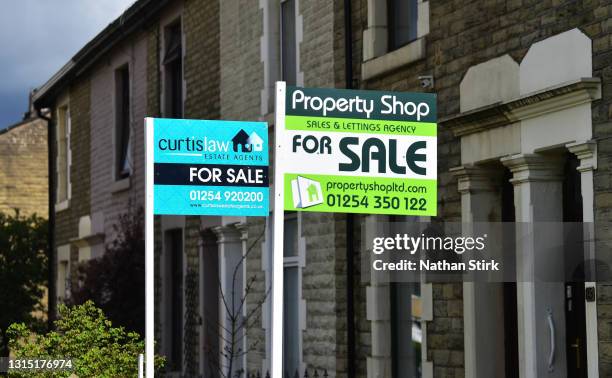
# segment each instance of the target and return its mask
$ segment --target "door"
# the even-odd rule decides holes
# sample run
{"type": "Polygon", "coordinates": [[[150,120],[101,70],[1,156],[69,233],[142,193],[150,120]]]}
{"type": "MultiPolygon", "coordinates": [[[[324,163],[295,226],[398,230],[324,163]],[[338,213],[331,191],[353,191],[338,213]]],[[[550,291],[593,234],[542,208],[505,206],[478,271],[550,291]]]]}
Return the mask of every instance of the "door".
{"type": "MultiPolygon", "coordinates": [[[[568,274],[570,282],[565,282],[565,302],[567,370],[568,376],[578,378],[587,377],[586,323],[585,288],[583,274],[568,274]]],[[[563,192],[563,216],[565,224],[565,261],[568,272],[573,270],[574,266],[584,260],[584,251],[582,241],[582,229],[578,224],[583,221],[582,214],[581,179],[580,174],[577,170],[579,163],[578,159],[572,154],[568,154],[565,166],[563,192]],[[580,258],[576,262],[576,257],[580,258]]]]}
{"type": "Polygon", "coordinates": [[[583,282],[566,283],[566,337],[567,343],[566,348],[568,377],[582,378],[587,376],[586,326],[585,303],[585,287],[583,282]]]}

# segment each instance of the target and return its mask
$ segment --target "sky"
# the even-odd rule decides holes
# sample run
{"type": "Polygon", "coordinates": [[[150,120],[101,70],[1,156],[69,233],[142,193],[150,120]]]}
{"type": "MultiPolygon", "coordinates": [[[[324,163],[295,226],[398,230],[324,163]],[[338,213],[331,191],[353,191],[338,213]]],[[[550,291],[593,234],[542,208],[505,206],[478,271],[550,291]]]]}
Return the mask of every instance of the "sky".
{"type": "Polygon", "coordinates": [[[0,130],[21,120],[28,107],[28,94],[30,90],[41,86],[69,60],[75,53],[132,4],[134,0],[13,0],[3,5],[0,15],[0,130]]]}

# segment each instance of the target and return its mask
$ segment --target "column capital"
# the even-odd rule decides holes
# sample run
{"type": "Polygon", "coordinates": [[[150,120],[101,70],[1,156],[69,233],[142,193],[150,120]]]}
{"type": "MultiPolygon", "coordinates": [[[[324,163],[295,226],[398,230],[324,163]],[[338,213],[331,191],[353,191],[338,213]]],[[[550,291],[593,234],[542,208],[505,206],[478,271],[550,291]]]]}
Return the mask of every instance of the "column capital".
{"type": "Polygon", "coordinates": [[[597,169],[597,142],[594,140],[584,141],[571,143],[567,144],[566,148],[580,160],[580,164],[577,168],[578,171],[581,172],[597,169]]]}
{"type": "Polygon", "coordinates": [[[242,237],[241,233],[235,226],[235,224],[228,224],[230,225],[212,227],[214,228],[210,229],[217,235],[218,241],[220,243],[225,243],[240,242],[242,237]]]}
{"type": "Polygon", "coordinates": [[[238,232],[240,232],[241,238],[241,240],[246,241],[248,238],[248,225],[246,222],[243,222],[239,223],[233,224],[238,232]]]}
{"type": "Polygon", "coordinates": [[[217,235],[211,228],[208,228],[200,230],[200,236],[198,241],[198,245],[199,247],[216,245],[217,241],[217,235]]]}
{"type": "Polygon", "coordinates": [[[549,181],[562,181],[563,177],[563,160],[559,158],[544,156],[536,154],[516,154],[500,159],[501,163],[510,169],[514,177],[509,181],[515,185],[527,182],[533,182],[538,181],[542,182],[549,181]]]}
{"type": "Polygon", "coordinates": [[[458,191],[463,194],[479,192],[488,192],[495,191],[495,180],[501,177],[501,173],[500,171],[470,164],[456,167],[450,169],[449,172],[458,179],[458,191]]]}

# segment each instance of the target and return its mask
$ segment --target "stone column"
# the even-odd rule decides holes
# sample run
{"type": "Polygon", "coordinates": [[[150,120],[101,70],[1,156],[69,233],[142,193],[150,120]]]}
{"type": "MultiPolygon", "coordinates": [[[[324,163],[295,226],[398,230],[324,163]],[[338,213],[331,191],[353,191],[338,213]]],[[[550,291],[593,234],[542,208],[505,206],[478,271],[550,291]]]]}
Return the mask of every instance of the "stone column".
{"type": "Polygon", "coordinates": [[[537,272],[542,272],[544,267],[547,272],[557,273],[564,270],[563,256],[554,256],[551,246],[562,243],[563,232],[562,223],[562,160],[558,158],[549,158],[538,155],[518,154],[501,159],[502,163],[510,169],[513,175],[511,181],[514,186],[516,219],[517,225],[517,296],[518,318],[519,370],[520,378],[551,377],[566,377],[565,298],[565,282],[536,282],[537,272]],[[557,227],[551,223],[543,236],[540,227],[534,228],[534,222],[559,222],[557,227]],[[554,356],[551,346],[554,333],[554,356]]]}
{"type": "MultiPolygon", "coordinates": [[[[566,145],[570,153],[573,153],[579,159],[580,163],[577,169],[581,174],[581,190],[583,205],[583,223],[594,223],[594,195],[593,172],[597,167],[597,142],[593,140],[584,142],[577,142],[566,145]]],[[[598,329],[597,322],[597,305],[596,301],[588,302],[585,303],[586,319],[586,332],[588,374],[590,378],[599,377],[598,338],[597,333],[598,329]]],[[[595,243],[585,243],[585,259],[592,261],[596,258],[595,249],[595,243]]],[[[590,288],[596,291],[596,282],[585,282],[585,289],[590,288]]],[[[595,270],[594,262],[589,268],[595,270]]],[[[594,227],[586,226],[595,232],[594,227]]]]}
{"type": "MultiPolygon", "coordinates": [[[[231,345],[230,341],[232,336],[230,329],[237,327],[242,320],[242,315],[238,314],[244,290],[244,265],[241,260],[243,255],[243,249],[242,232],[233,224],[229,225],[214,227],[213,230],[218,238],[220,288],[219,315],[220,331],[224,337],[220,337],[219,344],[220,351],[227,354],[231,345]],[[231,316],[238,317],[232,326],[231,316]]],[[[233,363],[233,371],[235,372],[245,368],[242,357],[235,357],[233,363]]],[[[240,343],[234,344],[234,355],[240,355],[244,350],[238,352],[237,348],[241,348],[240,343]]],[[[225,357],[219,356],[223,366],[230,364],[225,357]]],[[[234,332],[234,338],[242,338],[242,332],[234,332]]]]}
{"type": "MultiPolygon", "coordinates": [[[[248,227],[247,223],[235,223],[235,227],[240,235],[241,247],[240,255],[245,257],[241,264],[238,268],[237,275],[241,277],[240,295],[245,296],[243,305],[242,303],[241,320],[242,316],[246,316],[247,304],[247,299],[245,295],[247,280],[247,259],[246,255],[248,247],[248,227]]],[[[247,340],[246,327],[243,327],[241,333],[241,339],[238,345],[242,350],[240,360],[241,365],[246,369],[247,367],[247,357],[245,353],[248,347],[247,340]]],[[[241,305],[239,301],[238,305],[241,305]]]]}
{"type": "MultiPolygon", "coordinates": [[[[367,359],[367,378],[377,378],[390,377],[392,373],[391,354],[390,294],[389,282],[378,282],[372,271],[370,284],[366,289],[366,316],[371,325],[371,352],[367,359]]],[[[365,236],[364,240],[368,241],[372,240],[376,236],[383,236],[384,229],[380,226],[381,218],[387,220],[386,217],[370,215],[365,218],[365,236]]],[[[373,256],[373,253],[365,253],[364,256],[373,256]]],[[[366,244],[365,248],[372,248],[366,244]]]]}
{"type": "MultiPolygon", "coordinates": [[[[503,377],[505,361],[503,295],[503,283],[473,282],[463,282],[465,377],[503,377]]],[[[473,234],[473,229],[470,225],[475,222],[501,221],[501,199],[498,187],[502,174],[501,170],[486,169],[481,167],[471,165],[457,167],[450,170],[458,179],[458,190],[461,194],[461,203],[463,231],[466,235],[473,234]]]]}
{"type": "Polygon", "coordinates": [[[219,354],[219,333],[221,330],[219,326],[219,307],[220,303],[219,292],[219,254],[216,234],[209,230],[202,233],[198,243],[199,251],[199,257],[200,293],[201,293],[200,304],[201,325],[200,340],[200,373],[204,376],[218,377],[216,365],[212,359],[216,359],[219,354]]]}

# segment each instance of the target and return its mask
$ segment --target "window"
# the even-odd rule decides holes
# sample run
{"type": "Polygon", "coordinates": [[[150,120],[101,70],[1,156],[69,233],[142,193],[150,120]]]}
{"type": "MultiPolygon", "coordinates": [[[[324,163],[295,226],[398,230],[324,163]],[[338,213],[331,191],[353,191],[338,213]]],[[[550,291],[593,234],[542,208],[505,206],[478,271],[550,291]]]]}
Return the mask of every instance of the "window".
{"type": "Polygon", "coordinates": [[[288,267],[284,267],[284,284],[283,307],[285,315],[283,338],[283,364],[284,376],[293,377],[296,373],[300,376],[299,369],[299,362],[300,358],[298,340],[299,342],[299,302],[298,271],[298,267],[294,266],[288,267]]]}
{"type": "Polygon", "coordinates": [[[129,156],[130,152],[130,97],[129,74],[129,67],[126,65],[115,71],[115,179],[118,180],[128,177],[131,172],[131,164],[129,156]]]}
{"type": "MultiPolygon", "coordinates": [[[[502,282],[503,312],[504,362],[506,378],[518,378],[519,368],[518,330],[517,287],[516,282],[502,282]]],[[[503,233],[502,243],[505,256],[513,256],[515,249],[516,231],[514,225],[516,221],[514,191],[514,186],[511,181],[513,175],[508,168],[504,168],[501,185],[501,221],[506,223],[505,227],[509,231],[503,233]]],[[[516,260],[510,265],[516,266],[516,260]]]]}
{"type": "Polygon", "coordinates": [[[71,248],[69,244],[65,245],[59,246],[57,248],[57,265],[56,288],[57,290],[56,295],[59,302],[62,302],[69,298],[71,294],[71,280],[70,257],[71,248]]]}
{"type": "Polygon", "coordinates": [[[403,377],[408,376],[417,378],[422,376],[422,370],[421,365],[422,359],[421,355],[422,335],[421,321],[422,313],[422,305],[420,293],[420,284],[416,283],[390,283],[390,289],[391,303],[390,307],[391,313],[391,337],[392,369],[393,377],[403,377]]]}
{"type": "Polygon", "coordinates": [[[183,84],[182,51],[182,39],[181,22],[178,21],[165,28],[164,37],[164,56],[163,60],[164,80],[164,116],[170,118],[182,118],[183,114],[183,84]]]}
{"type": "Polygon", "coordinates": [[[61,203],[68,200],[70,196],[70,118],[68,106],[62,106],[58,108],[57,115],[57,192],[56,194],[57,198],[56,202],[61,203]]]}
{"type": "Polygon", "coordinates": [[[284,316],[283,329],[283,375],[291,377],[296,375],[300,375],[301,350],[300,305],[301,300],[300,277],[298,242],[299,235],[298,230],[298,221],[296,213],[288,213],[285,218],[284,259],[284,282],[283,305],[284,316]]]}
{"type": "Polygon", "coordinates": [[[282,78],[280,78],[288,84],[286,85],[295,85],[296,83],[297,70],[296,61],[296,19],[295,15],[296,11],[296,0],[281,0],[281,72],[282,78]]]}
{"type": "Polygon", "coordinates": [[[409,43],[417,38],[417,25],[418,7],[417,0],[388,0],[387,5],[388,14],[387,18],[388,24],[388,50],[391,51],[395,50],[409,43]]]}
{"type": "Polygon", "coordinates": [[[166,321],[168,332],[167,352],[168,364],[170,371],[182,371],[183,337],[183,238],[182,229],[173,229],[166,232],[165,245],[166,243],[166,277],[165,281],[166,289],[166,303],[165,307],[167,312],[166,317],[166,321]]]}
{"type": "Polygon", "coordinates": [[[60,261],[58,267],[58,281],[57,294],[60,299],[66,299],[70,297],[70,276],[69,261],[60,261]]]}
{"type": "Polygon", "coordinates": [[[296,213],[287,213],[284,226],[284,234],[283,247],[284,257],[291,257],[298,256],[298,222],[296,213]]]}

